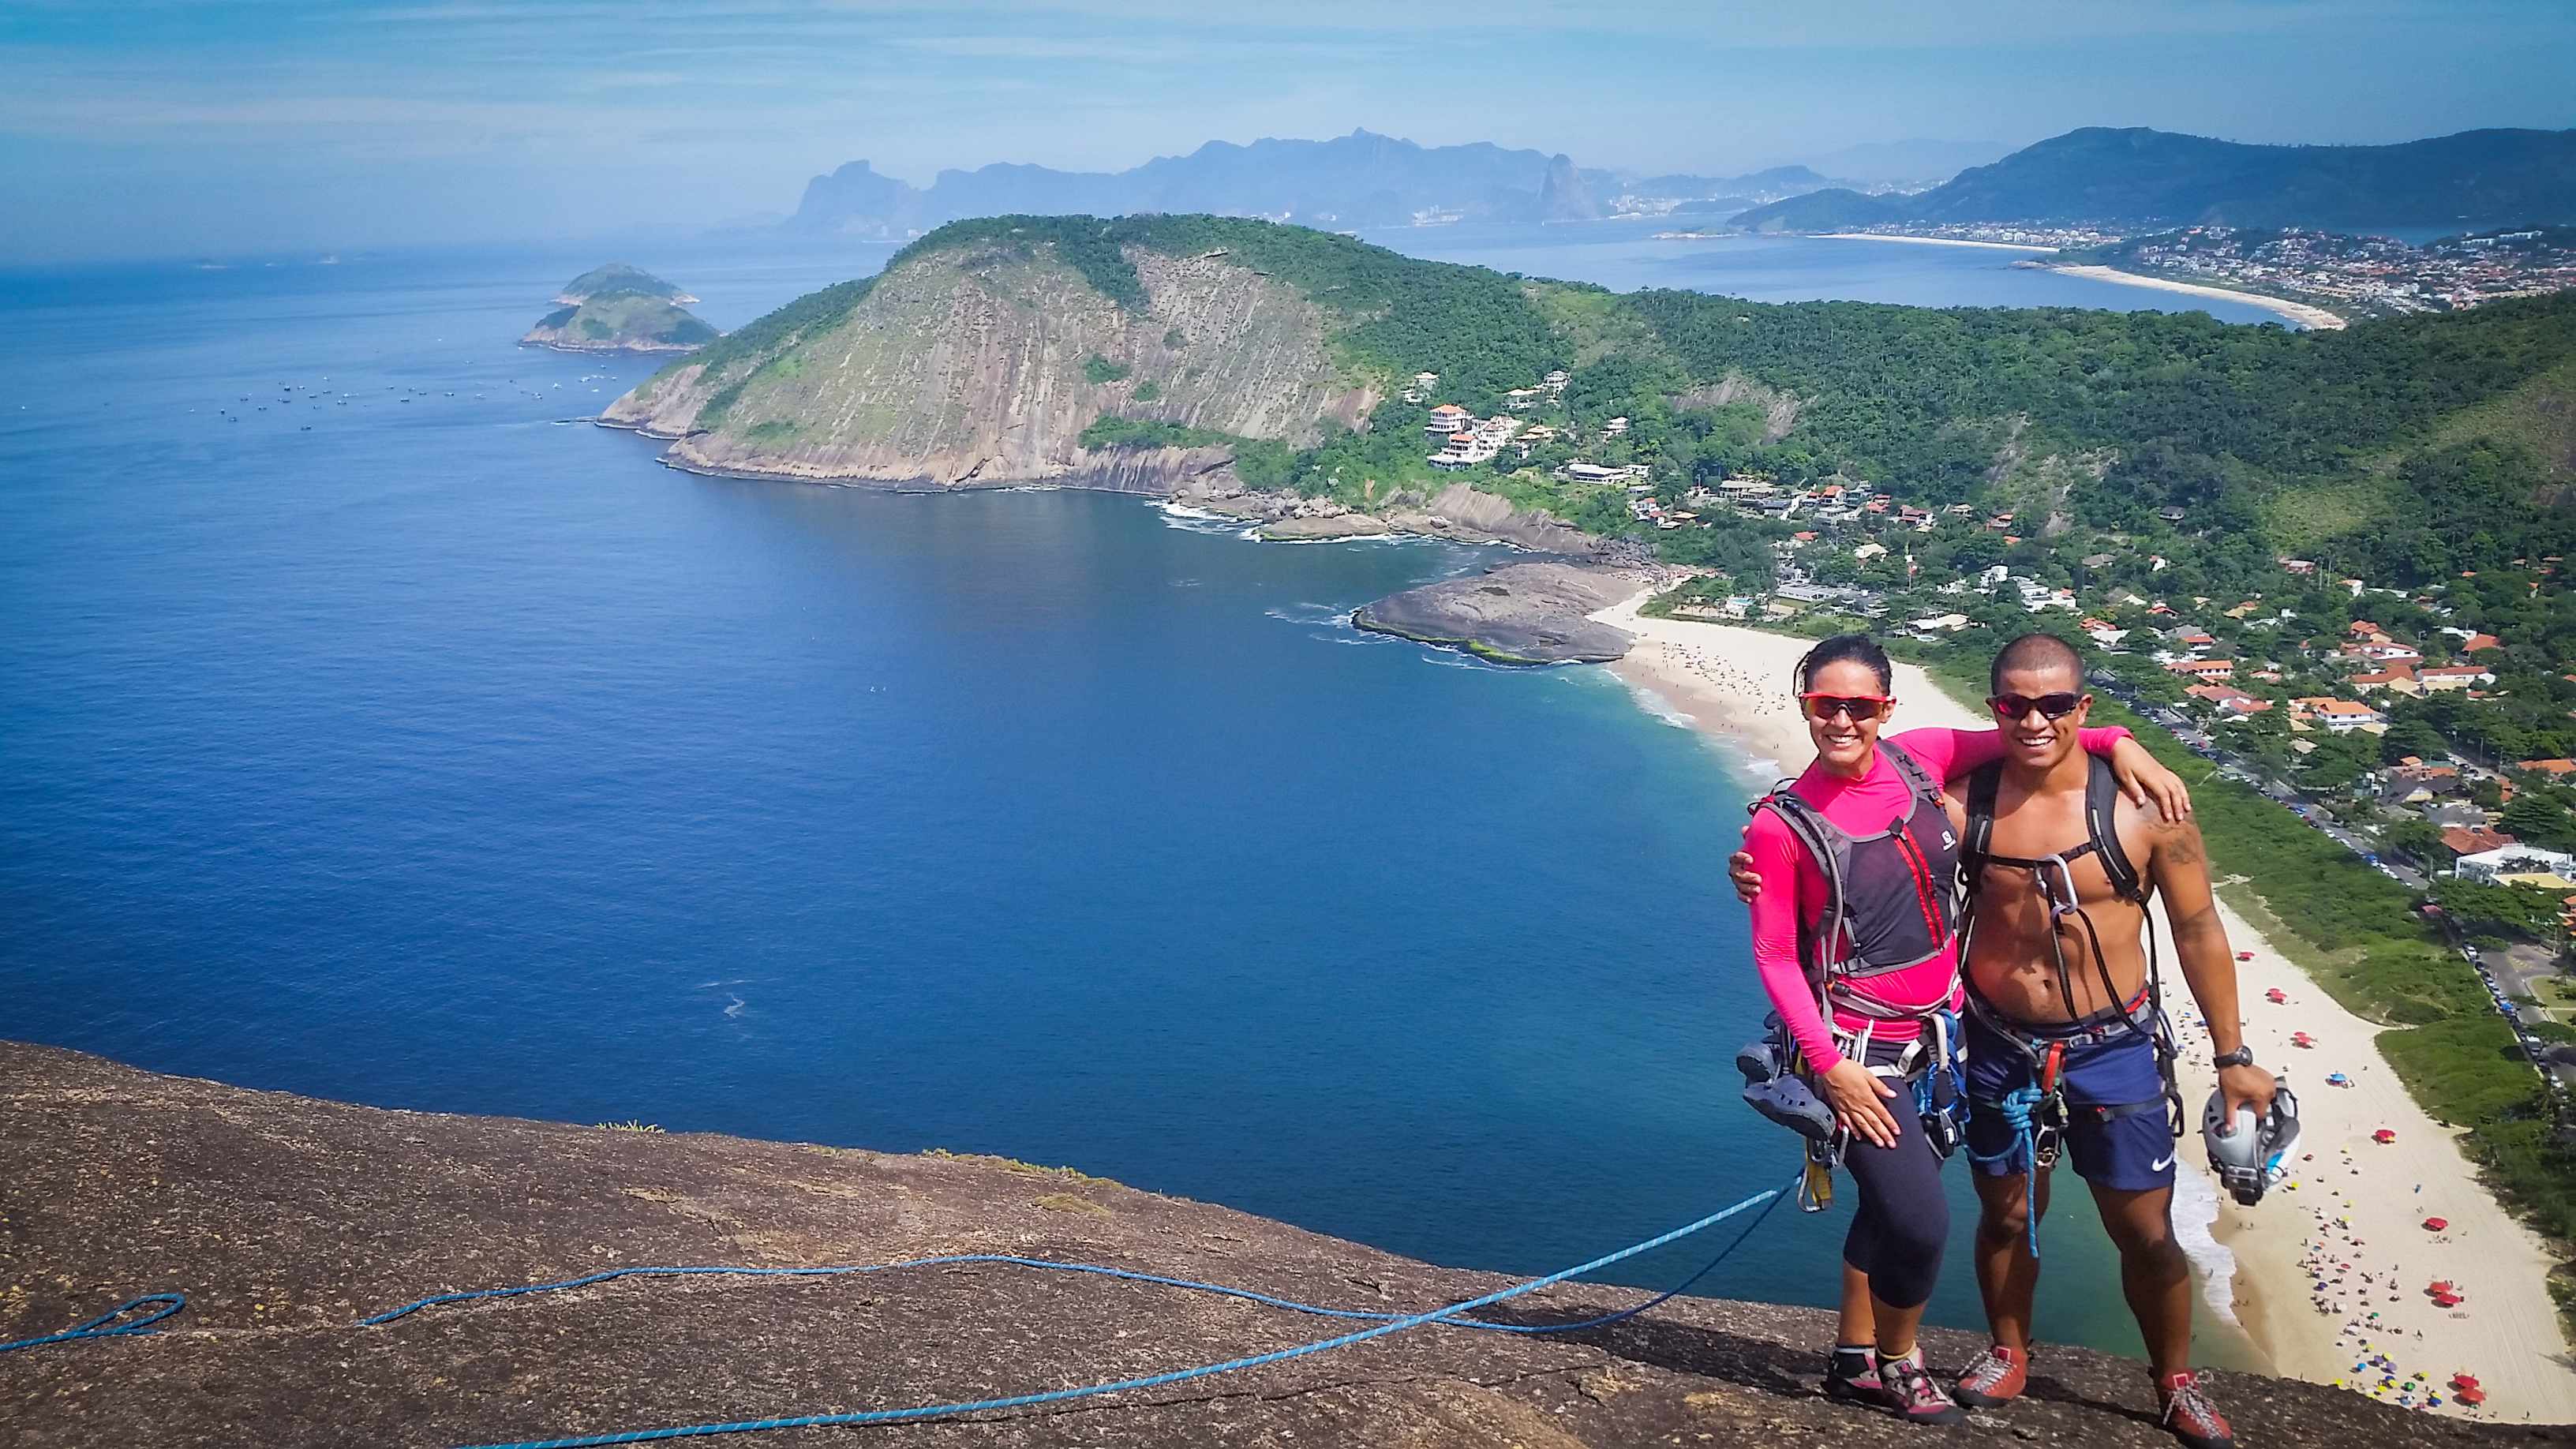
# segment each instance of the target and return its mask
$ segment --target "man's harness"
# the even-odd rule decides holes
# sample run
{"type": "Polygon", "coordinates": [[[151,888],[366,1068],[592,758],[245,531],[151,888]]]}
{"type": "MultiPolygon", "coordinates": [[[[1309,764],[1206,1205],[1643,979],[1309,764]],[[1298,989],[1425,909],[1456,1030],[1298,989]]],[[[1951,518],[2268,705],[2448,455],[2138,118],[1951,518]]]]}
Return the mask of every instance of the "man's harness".
{"type": "Polygon", "coordinates": [[[2061,999],[2071,1004],[2066,1028],[2038,1034],[2000,1012],[1970,985],[1966,997],[1971,1012],[1987,1029],[2019,1046],[2031,1062],[2033,1081],[2004,1094],[2001,1100],[1977,1103],[1997,1111],[2014,1131],[2014,1144],[1995,1154],[1969,1153],[1979,1164],[2007,1161],[2018,1152],[2026,1155],[2026,1225],[2031,1255],[2038,1257],[2036,1175],[2059,1158],[2067,1130],[2079,1119],[2105,1123],[2165,1107],[2176,1139],[2184,1135],[2184,1114],[2174,1066],[2178,1053],[2161,1005],[2160,964],[2153,914],[2146,909],[2151,891],[2116,836],[2117,778],[2105,759],[2090,757],[2084,810],[2088,839],[2070,849],[2039,859],[1999,856],[1990,850],[2003,762],[1990,763],[1970,774],[1960,858],[1964,889],[1961,960],[1972,950],[1975,903],[1988,865],[2028,870],[2050,913],[2050,941],[2061,999]],[[2119,1004],[2095,924],[2081,904],[2070,865],[2089,854],[2097,857],[2117,897],[2137,906],[2146,918],[2150,970],[2136,998],[2081,1020],[2071,1015],[2072,981],[2064,946],[2070,922],[2081,926],[2107,998],[2119,1004]],[[2063,1066],[2070,1045],[2093,1045],[2134,1033],[2153,1048],[2164,1091],[2159,1097],[2125,1104],[2072,1106],[2064,1099],[2063,1066]]]}

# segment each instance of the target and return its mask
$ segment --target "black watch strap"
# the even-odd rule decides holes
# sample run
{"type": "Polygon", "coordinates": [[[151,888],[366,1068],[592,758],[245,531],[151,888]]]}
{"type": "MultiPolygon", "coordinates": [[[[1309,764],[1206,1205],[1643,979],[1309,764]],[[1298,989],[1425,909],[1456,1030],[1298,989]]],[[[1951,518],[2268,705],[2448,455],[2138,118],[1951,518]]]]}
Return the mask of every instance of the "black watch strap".
{"type": "Polygon", "coordinates": [[[2250,1046],[2240,1044],[2238,1048],[2226,1053],[2216,1055],[2213,1060],[2214,1067],[2222,1070],[2230,1067],[2251,1066],[2256,1062],[2250,1046]]]}

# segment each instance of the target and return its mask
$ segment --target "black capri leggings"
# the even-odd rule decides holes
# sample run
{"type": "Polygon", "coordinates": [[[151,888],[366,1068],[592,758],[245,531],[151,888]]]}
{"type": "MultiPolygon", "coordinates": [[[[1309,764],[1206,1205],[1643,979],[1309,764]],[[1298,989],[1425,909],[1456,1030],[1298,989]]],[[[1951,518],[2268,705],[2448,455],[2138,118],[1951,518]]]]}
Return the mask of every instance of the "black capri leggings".
{"type": "MultiPolygon", "coordinates": [[[[1927,1304],[1938,1279],[1949,1230],[1949,1206],[1939,1179],[1940,1161],[1923,1135],[1911,1091],[1900,1086],[1899,1096],[1884,1102],[1897,1124],[1895,1145],[1883,1149],[1854,1138],[1845,1149],[1844,1162],[1857,1185],[1859,1205],[1845,1240],[1844,1261],[1867,1276],[1873,1297],[1894,1309],[1912,1309],[1927,1304]]],[[[1871,1043],[1870,1065],[1891,1062],[1905,1044],[1871,1043]]]]}

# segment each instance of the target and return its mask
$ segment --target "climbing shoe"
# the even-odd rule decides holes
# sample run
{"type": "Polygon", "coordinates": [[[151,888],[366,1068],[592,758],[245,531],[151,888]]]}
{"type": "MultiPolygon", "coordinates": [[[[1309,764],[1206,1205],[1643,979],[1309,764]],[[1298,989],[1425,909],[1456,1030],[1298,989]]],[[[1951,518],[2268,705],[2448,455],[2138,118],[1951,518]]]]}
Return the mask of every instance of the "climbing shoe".
{"type": "Polygon", "coordinates": [[[1924,1367],[1919,1347],[1901,1358],[1880,1358],[1878,1369],[1881,1385],[1894,1400],[1897,1414],[1908,1422],[1929,1425],[1955,1425],[1967,1421],[1967,1411],[1949,1397],[1924,1367]]]}
{"type": "Polygon", "coordinates": [[[1978,1408],[1995,1407],[2017,1398],[2026,1388],[2027,1364],[2024,1352],[2002,1344],[1995,1344],[1971,1364],[1956,1383],[1955,1396],[1959,1403],[1978,1408]]]}
{"type": "Polygon", "coordinates": [[[1880,1383],[1872,1348],[1839,1346],[1834,1353],[1824,1380],[1823,1391],[1828,1399],[1843,1402],[1856,1402],[1879,1408],[1893,1408],[1897,1402],[1880,1383]]]}
{"type": "Polygon", "coordinates": [[[2162,1423],[2191,1449],[2234,1449],[2231,1427],[2210,1402],[2198,1377],[2187,1370],[2164,1377],[2157,1384],[2162,1423]]]}

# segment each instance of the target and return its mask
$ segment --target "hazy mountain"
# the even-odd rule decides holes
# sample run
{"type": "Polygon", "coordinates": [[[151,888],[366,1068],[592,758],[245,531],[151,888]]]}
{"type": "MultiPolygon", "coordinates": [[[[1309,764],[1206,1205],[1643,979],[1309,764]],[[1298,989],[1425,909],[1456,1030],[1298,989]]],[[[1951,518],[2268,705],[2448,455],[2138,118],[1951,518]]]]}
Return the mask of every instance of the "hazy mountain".
{"type": "Polygon", "coordinates": [[[2311,147],[2249,145],[2144,129],[2085,128],[2038,143],[1993,164],[1974,168],[1907,202],[1905,219],[1929,222],[2097,222],[2130,227],[2168,227],[2207,224],[2346,230],[2436,225],[2472,228],[2531,222],[2576,222],[2576,131],[2486,129],[2385,146],[2311,147]]]}
{"type": "Polygon", "coordinates": [[[1894,142],[1856,145],[1811,158],[1808,165],[1827,174],[1860,182],[1920,189],[1946,181],[1967,168],[1988,164],[2011,154],[2013,147],[1993,142],[1911,139],[1894,142]]]}
{"type": "Polygon", "coordinates": [[[1730,226],[1756,232],[1822,232],[1898,222],[1909,218],[1905,197],[1873,197],[1846,188],[1828,188],[1741,212],[1730,219],[1730,226]]]}
{"type": "Polygon", "coordinates": [[[1782,167],[1744,177],[1661,176],[1577,167],[1570,158],[1482,143],[1429,148],[1359,130],[1323,141],[1264,139],[1245,146],[1213,141],[1186,156],[1162,157],[1121,173],[1074,173],[1015,163],[941,172],[926,190],[878,173],[864,160],[810,180],[789,231],[900,239],[955,220],[992,215],[1191,213],[1261,216],[1332,229],[1449,221],[1521,222],[1588,219],[1622,210],[1665,211],[1693,202],[1725,197],[1728,211],[1838,183],[1805,167],[1782,167]]]}

